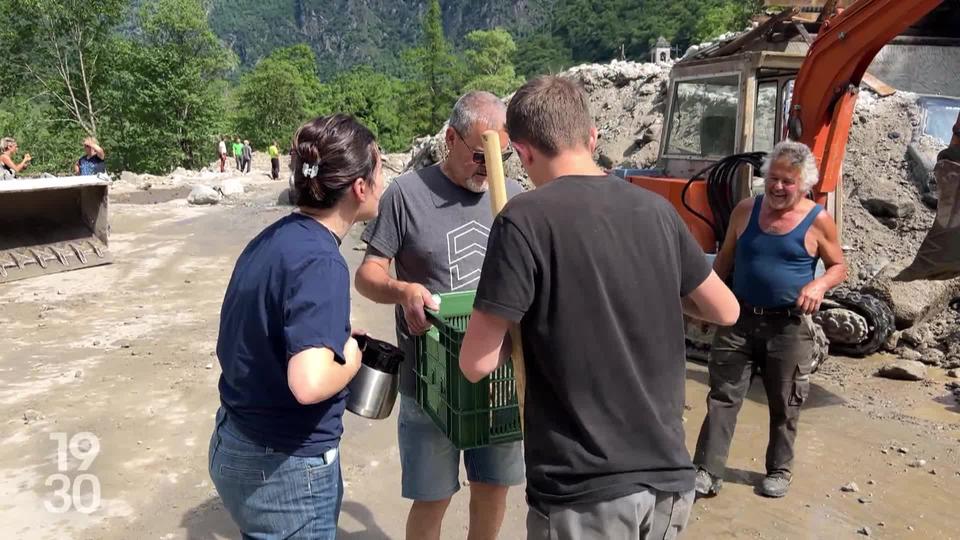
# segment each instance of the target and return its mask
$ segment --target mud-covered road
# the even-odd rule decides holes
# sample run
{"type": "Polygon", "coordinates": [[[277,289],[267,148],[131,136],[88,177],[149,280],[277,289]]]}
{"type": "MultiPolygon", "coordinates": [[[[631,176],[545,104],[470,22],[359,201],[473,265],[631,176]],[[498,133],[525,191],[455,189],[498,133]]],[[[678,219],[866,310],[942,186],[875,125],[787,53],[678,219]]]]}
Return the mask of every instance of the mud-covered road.
{"type": "MultiPolygon", "coordinates": [[[[235,258],[253,234],[291,209],[274,205],[282,184],[251,174],[243,199],[211,207],[189,207],[177,189],[166,196],[130,195],[134,188],[117,188],[111,209],[113,264],[0,285],[0,539],[206,539],[239,537],[207,476],[207,447],[217,401],[218,365],[214,353],[220,303],[235,258]]],[[[956,496],[960,488],[960,407],[945,386],[946,379],[910,383],[875,378],[873,374],[885,358],[860,359],[832,358],[814,379],[810,399],[802,415],[794,483],[789,497],[773,501],[754,495],[753,486],[761,477],[768,425],[762,388],[755,384],[741,414],[724,489],[718,497],[697,502],[687,538],[857,538],[864,526],[874,538],[957,539],[956,496]],[[841,492],[848,482],[856,482],[860,492],[841,492]]],[[[351,539],[401,538],[408,503],[399,497],[400,473],[394,419],[373,422],[348,415],[342,453],[346,491],[339,537],[351,539]]],[[[691,450],[703,417],[707,377],[705,367],[691,363],[688,371],[686,428],[691,450]]],[[[391,307],[373,305],[354,294],[354,325],[393,342],[391,307]]],[[[523,538],[525,511],[522,490],[513,490],[501,539],[523,538]]],[[[466,489],[456,497],[444,528],[444,538],[466,538],[466,489]]],[[[344,245],[345,255],[354,267],[362,255],[355,248],[359,226],[344,245]]]]}

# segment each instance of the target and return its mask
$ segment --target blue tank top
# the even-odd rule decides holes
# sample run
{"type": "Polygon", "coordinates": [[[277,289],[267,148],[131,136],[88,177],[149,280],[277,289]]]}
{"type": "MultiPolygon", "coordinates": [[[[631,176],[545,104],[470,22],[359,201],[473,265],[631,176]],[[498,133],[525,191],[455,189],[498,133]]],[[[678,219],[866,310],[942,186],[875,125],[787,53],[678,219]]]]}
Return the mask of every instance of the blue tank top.
{"type": "Polygon", "coordinates": [[[750,306],[768,308],[794,306],[802,287],[813,280],[819,257],[809,255],[804,242],[806,234],[823,207],[817,204],[792,231],[782,235],[765,233],[760,229],[759,216],[763,197],[759,196],[755,201],[747,227],[737,241],[734,268],[734,282],[733,291],[738,299],[750,306]]]}

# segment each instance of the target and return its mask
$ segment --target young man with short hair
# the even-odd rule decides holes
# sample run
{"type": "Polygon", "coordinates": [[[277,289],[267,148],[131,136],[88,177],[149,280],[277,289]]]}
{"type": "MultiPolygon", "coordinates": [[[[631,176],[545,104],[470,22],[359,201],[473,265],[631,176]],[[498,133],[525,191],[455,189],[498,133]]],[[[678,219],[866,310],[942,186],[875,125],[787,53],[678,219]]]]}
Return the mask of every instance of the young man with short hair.
{"type": "Polygon", "coordinates": [[[700,248],[670,204],[660,196],[603,173],[593,160],[597,137],[584,90],[570,79],[552,76],[533,79],[518,90],[507,108],[507,130],[523,166],[538,189],[513,198],[495,219],[471,317],[461,350],[460,367],[467,378],[475,382],[493,372],[510,345],[506,335],[510,323],[520,324],[527,380],[524,419],[528,504],[528,539],[673,538],[683,530],[692,508],[695,470],[684,442],[683,424],[685,381],[684,313],[716,324],[733,325],[740,311],[735,298],[710,268],[700,248]]]}

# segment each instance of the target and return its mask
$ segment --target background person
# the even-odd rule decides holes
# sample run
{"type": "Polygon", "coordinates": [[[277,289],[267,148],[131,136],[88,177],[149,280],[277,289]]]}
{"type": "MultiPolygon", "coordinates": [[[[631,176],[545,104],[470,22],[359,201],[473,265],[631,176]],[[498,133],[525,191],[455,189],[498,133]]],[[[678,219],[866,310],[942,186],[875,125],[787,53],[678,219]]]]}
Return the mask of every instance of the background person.
{"type": "Polygon", "coordinates": [[[25,154],[19,163],[14,162],[13,156],[18,152],[18,143],[14,138],[6,137],[0,140],[0,180],[6,180],[15,178],[23,169],[27,168],[32,160],[32,156],[28,153],[25,154]]]}
{"type": "Polygon", "coordinates": [[[273,140],[273,142],[268,149],[268,153],[270,157],[271,163],[271,177],[274,181],[279,179],[280,160],[279,159],[279,148],[277,142],[273,140]]]}
{"type": "Polygon", "coordinates": [[[75,164],[74,169],[75,174],[83,176],[100,174],[106,172],[105,161],[105,154],[103,149],[98,143],[96,138],[92,137],[88,137],[83,140],[83,145],[85,153],[75,164]]]}
{"type": "Polygon", "coordinates": [[[242,171],[243,144],[238,136],[232,144],[232,151],[236,164],[237,170],[242,171]]]}
{"type": "Polygon", "coordinates": [[[225,137],[221,136],[220,140],[218,144],[218,155],[220,163],[220,172],[223,173],[225,172],[225,165],[227,157],[227,151],[225,137]]]}
{"type": "Polygon", "coordinates": [[[241,172],[245,174],[250,172],[253,151],[248,140],[244,140],[243,143],[241,153],[241,172]]]}

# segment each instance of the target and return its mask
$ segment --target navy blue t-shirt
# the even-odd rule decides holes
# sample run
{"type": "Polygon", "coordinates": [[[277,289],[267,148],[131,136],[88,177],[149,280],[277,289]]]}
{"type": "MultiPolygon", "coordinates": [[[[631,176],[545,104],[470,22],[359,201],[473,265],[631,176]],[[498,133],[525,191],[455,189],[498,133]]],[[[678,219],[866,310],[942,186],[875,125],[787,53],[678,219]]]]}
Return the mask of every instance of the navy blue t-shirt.
{"type": "Polygon", "coordinates": [[[332,232],[307,215],[294,213],[270,225],[249,243],[238,259],[223,301],[217,350],[222,372],[219,383],[221,402],[230,418],[245,435],[280,452],[300,456],[316,456],[337,445],[342,433],[342,419],[348,389],[323,403],[302,406],[294,397],[287,383],[287,364],[293,355],[310,348],[327,348],[333,351],[338,362],[343,362],[343,348],[350,335],[350,281],[348,267],[339,250],[339,242],[332,232]]]}

